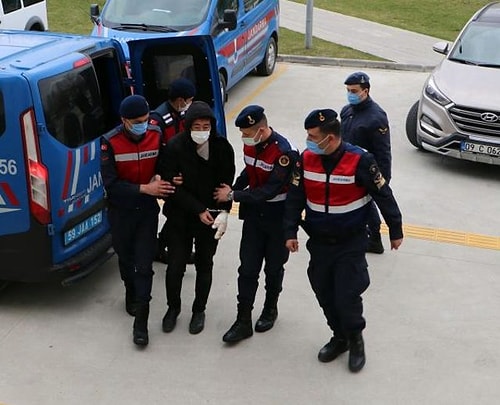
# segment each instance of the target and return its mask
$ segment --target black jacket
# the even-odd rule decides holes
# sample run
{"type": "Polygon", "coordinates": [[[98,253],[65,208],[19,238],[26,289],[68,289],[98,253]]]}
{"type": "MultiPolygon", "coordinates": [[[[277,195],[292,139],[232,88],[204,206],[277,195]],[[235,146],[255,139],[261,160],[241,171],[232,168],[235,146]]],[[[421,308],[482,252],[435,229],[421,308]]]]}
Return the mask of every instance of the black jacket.
{"type": "Polygon", "coordinates": [[[182,174],[183,178],[183,186],[178,186],[175,193],[166,199],[163,211],[169,219],[176,217],[180,220],[187,217],[194,217],[198,220],[198,215],[207,209],[219,209],[230,210],[232,202],[218,203],[213,199],[213,191],[222,183],[231,185],[234,179],[235,173],[234,152],[232,146],[226,138],[217,135],[215,127],[215,117],[206,103],[194,102],[186,115],[186,129],[190,127],[195,118],[207,117],[212,120],[212,129],[209,140],[209,160],[202,159],[197,153],[196,144],[191,138],[189,129],[182,132],[170,140],[165,147],[159,165],[159,173],[163,179],[171,181],[173,177],[182,174]]]}

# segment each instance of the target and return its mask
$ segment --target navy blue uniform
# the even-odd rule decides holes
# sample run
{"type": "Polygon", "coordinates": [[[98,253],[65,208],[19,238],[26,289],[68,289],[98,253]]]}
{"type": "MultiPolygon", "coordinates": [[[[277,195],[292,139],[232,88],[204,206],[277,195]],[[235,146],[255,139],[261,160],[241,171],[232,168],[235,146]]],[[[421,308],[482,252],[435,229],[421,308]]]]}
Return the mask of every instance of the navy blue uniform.
{"type": "MultiPolygon", "coordinates": [[[[332,196],[323,188],[317,188],[315,204],[307,194],[304,183],[308,181],[304,176],[304,152],[293,178],[286,202],[284,222],[286,240],[297,239],[299,223],[303,226],[309,236],[307,247],[311,257],[308,269],[309,280],[327,320],[329,326],[337,337],[345,339],[362,331],[365,325],[361,295],[370,284],[365,253],[367,244],[366,225],[368,219],[369,197],[373,198],[379,207],[389,228],[391,241],[403,238],[401,214],[390,188],[382,176],[374,159],[373,155],[343,141],[341,145],[333,154],[320,157],[323,175],[312,176],[317,180],[322,178],[325,183],[333,183],[336,167],[345,166],[345,154],[359,158],[352,160],[354,177],[353,194],[358,193],[357,199],[364,202],[354,207],[350,204],[348,209],[335,209],[332,202],[336,200],[343,201],[345,196],[332,196]],[[318,190],[325,190],[322,194],[324,205],[318,204],[318,190]],[[305,220],[301,221],[301,213],[306,208],[305,220]]],[[[339,174],[340,184],[347,178],[344,171],[339,174]]]]}
{"type": "Polygon", "coordinates": [[[284,244],[284,240],[282,220],[287,186],[290,180],[293,168],[298,158],[298,151],[294,150],[286,138],[274,131],[266,141],[251,148],[245,147],[245,161],[247,166],[237,179],[233,187],[234,193],[234,201],[240,202],[239,217],[244,220],[240,245],[240,266],[238,270],[238,302],[244,306],[252,308],[258,286],[259,273],[265,260],[264,266],[266,295],[268,302],[275,301],[281,291],[284,272],[284,264],[288,261],[289,253],[284,244]]]}
{"type": "MultiPolygon", "coordinates": [[[[349,105],[344,106],[340,114],[341,120],[341,135],[345,141],[363,148],[372,153],[376,161],[385,180],[389,182],[391,178],[391,164],[392,158],[391,154],[390,131],[387,116],[384,110],[369,97],[358,105],[349,105]]],[[[372,233],[379,234],[381,221],[377,210],[374,204],[372,204],[368,227],[372,233]]]]}

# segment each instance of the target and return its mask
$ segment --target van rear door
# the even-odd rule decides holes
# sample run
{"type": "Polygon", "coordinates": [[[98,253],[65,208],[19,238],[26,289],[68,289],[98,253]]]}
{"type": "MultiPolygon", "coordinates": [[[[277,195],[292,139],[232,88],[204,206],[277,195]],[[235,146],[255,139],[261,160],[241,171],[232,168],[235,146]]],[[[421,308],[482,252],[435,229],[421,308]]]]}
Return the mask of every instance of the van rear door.
{"type": "Polygon", "coordinates": [[[219,85],[218,71],[213,42],[209,35],[160,38],[131,41],[127,42],[130,53],[130,62],[135,92],[144,95],[153,109],[166,100],[167,93],[169,84],[175,79],[182,77],[189,79],[195,84],[197,91],[195,99],[207,102],[212,108],[215,114],[218,133],[226,137],[226,128],[223,105],[219,85]]]}

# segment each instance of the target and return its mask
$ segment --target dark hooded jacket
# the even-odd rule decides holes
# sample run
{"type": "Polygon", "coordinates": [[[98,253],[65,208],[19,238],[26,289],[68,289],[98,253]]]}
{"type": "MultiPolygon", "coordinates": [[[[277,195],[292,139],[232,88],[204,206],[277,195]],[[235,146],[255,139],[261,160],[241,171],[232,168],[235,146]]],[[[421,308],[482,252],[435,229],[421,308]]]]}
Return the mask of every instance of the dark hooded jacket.
{"type": "Polygon", "coordinates": [[[230,210],[232,202],[218,203],[213,199],[213,191],[222,183],[232,185],[235,174],[234,151],[227,139],[217,134],[215,117],[209,105],[201,101],[194,101],[186,113],[185,120],[185,130],[170,140],[164,148],[159,166],[159,173],[163,179],[171,181],[173,177],[182,174],[183,178],[183,184],[177,187],[176,192],[165,200],[163,211],[170,221],[174,217],[180,221],[189,217],[198,219],[198,215],[207,209],[219,209],[230,210]],[[211,131],[209,139],[209,157],[207,161],[197,154],[197,144],[191,139],[190,130],[193,123],[196,118],[211,118],[211,131]]]}

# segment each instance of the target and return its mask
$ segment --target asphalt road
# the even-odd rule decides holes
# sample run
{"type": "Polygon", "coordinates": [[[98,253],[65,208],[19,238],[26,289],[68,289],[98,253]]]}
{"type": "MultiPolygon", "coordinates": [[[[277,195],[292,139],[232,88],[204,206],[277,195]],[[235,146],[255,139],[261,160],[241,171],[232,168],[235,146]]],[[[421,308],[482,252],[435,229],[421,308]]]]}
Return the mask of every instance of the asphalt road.
{"type": "MultiPolygon", "coordinates": [[[[417,151],[407,142],[404,131],[406,113],[418,97],[427,73],[366,69],[372,80],[372,96],[387,110],[391,126],[394,164],[392,186],[402,209],[407,236],[400,250],[368,256],[372,284],[364,296],[367,327],[365,333],[367,364],[359,375],[349,373],[345,354],[329,365],[317,362],[317,351],[331,336],[306,278],[308,257],[301,234],[301,251],[291,256],[287,268],[278,321],[272,331],[257,335],[233,347],[225,347],[220,338],[236,318],[236,275],[241,224],[233,214],[216,256],[213,287],[207,310],[206,329],[198,336],[188,334],[195,271],[190,265],[184,278],[183,305],[177,328],[170,334],[161,333],[161,319],[165,310],[164,266],[157,263],[150,322],[150,345],[144,350],[135,349],[131,337],[132,319],[124,312],[123,293],[115,257],[79,285],[66,289],[53,285],[12,285],[0,293],[0,403],[9,405],[82,404],[331,404],[495,404],[500,392],[498,381],[500,374],[500,315],[499,234],[500,168],[464,162],[417,151]]],[[[314,108],[330,107],[339,110],[345,102],[344,79],[354,69],[281,63],[273,76],[266,78],[250,76],[231,91],[226,110],[230,139],[235,148],[239,169],[242,165],[241,142],[233,123],[236,115],[246,104],[263,104],[271,125],[302,149],[305,145],[304,117],[314,108]]],[[[264,296],[260,287],[253,320],[257,318],[264,296]]]]}

